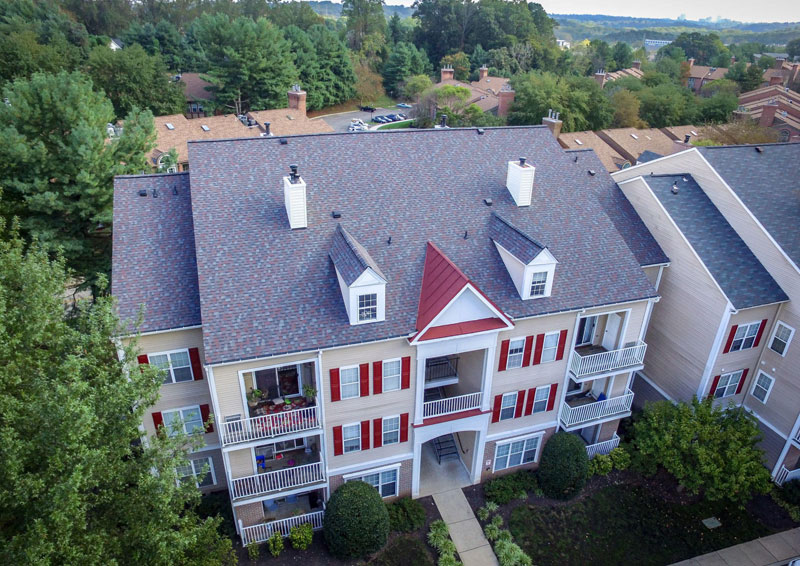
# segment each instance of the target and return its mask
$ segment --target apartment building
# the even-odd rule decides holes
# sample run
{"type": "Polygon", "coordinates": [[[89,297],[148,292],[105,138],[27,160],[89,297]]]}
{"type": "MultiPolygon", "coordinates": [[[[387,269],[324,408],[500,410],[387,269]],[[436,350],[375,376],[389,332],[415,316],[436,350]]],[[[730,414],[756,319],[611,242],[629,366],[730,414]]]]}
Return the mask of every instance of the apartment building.
{"type": "Polygon", "coordinates": [[[777,482],[799,476],[800,440],[798,414],[800,348],[791,342],[800,321],[800,234],[798,230],[800,183],[791,164],[800,159],[800,144],[768,144],[761,146],[698,147],[621,171],[612,175],[671,261],[657,285],[662,300],[656,305],[646,339],[649,344],[647,362],[634,383],[638,403],[646,399],[663,397],[679,400],[712,397],[720,403],[743,405],[759,419],[768,466],[777,482]]]}
{"type": "Polygon", "coordinates": [[[449,66],[443,67],[440,71],[440,81],[434,86],[438,87],[449,85],[462,87],[471,91],[467,103],[476,105],[485,112],[490,112],[502,117],[506,117],[515,99],[515,92],[511,87],[509,78],[490,76],[488,66],[484,65],[478,69],[478,80],[469,82],[458,81],[454,78],[455,70],[449,66]]]}
{"type": "Polygon", "coordinates": [[[195,480],[202,490],[228,488],[242,541],[260,541],[301,521],[320,527],[325,500],[340,484],[357,478],[373,485],[384,498],[419,496],[474,483],[515,469],[536,467],[545,441],[559,428],[581,436],[590,456],[616,447],[618,421],[631,413],[633,372],[644,368],[645,332],[657,295],[655,284],[668,259],[592,151],[563,151],[546,126],[396,131],[189,142],[192,172],[116,178],[113,288],[123,320],[134,320],[143,308],[139,363],[156,364],[166,372],[162,395],[143,426],[150,435],[163,423],[204,434],[206,447],[193,455],[195,480]]]}

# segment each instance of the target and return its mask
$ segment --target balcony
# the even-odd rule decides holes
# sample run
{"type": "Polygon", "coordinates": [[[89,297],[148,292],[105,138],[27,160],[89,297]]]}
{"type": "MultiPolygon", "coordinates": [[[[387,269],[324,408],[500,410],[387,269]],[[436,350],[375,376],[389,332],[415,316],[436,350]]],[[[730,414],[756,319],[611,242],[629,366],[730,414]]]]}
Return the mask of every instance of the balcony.
{"type": "Polygon", "coordinates": [[[272,535],[276,531],[281,533],[284,537],[288,536],[292,527],[306,523],[310,523],[315,531],[322,528],[323,523],[324,511],[315,511],[313,512],[278,520],[240,528],[240,532],[242,539],[242,543],[245,547],[251,542],[261,543],[267,541],[272,535]]]}
{"type": "Polygon", "coordinates": [[[425,389],[439,387],[450,385],[457,384],[459,380],[457,368],[459,360],[458,356],[445,356],[426,360],[425,375],[425,389]]]}
{"type": "Polygon", "coordinates": [[[576,427],[602,419],[615,416],[623,417],[630,413],[634,393],[627,389],[624,395],[597,401],[593,397],[589,396],[568,400],[562,403],[559,417],[562,425],[567,429],[576,427]]]}
{"type": "Polygon", "coordinates": [[[610,440],[588,445],[586,447],[587,455],[590,459],[599,454],[607,455],[614,449],[618,447],[620,439],[616,432],[610,440]]]}
{"type": "Polygon", "coordinates": [[[782,465],[780,468],[773,481],[778,485],[781,485],[786,482],[795,479],[800,478],[800,469],[790,470],[782,465]]]}
{"type": "Polygon", "coordinates": [[[579,381],[589,378],[594,378],[602,374],[636,370],[642,368],[647,345],[640,340],[628,346],[613,350],[607,350],[601,346],[590,345],[576,348],[572,351],[570,361],[570,372],[574,380],[579,381]]]}
{"type": "Polygon", "coordinates": [[[292,434],[319,428],[320,424],[317,406],[305,407],[230,421],[220,423],[223,446],[228,446],[234,444],[272,438],[288,434],[292,434]]]}
{"type": "Polygon", "coordinates": [[[247,497],[258,496],[325,481],[325,474],[321,461],[308,464],[288,467],[274,471],[265,472],[246,477],[232,479],[232,496],[234,500],[247,497]]]}
{"type": "Polygon", "coordinates": [[[438,417],[451,414],[478,409],[480,408],[482,393],[478,392],[423,402],[423,419],[438,417]]]}

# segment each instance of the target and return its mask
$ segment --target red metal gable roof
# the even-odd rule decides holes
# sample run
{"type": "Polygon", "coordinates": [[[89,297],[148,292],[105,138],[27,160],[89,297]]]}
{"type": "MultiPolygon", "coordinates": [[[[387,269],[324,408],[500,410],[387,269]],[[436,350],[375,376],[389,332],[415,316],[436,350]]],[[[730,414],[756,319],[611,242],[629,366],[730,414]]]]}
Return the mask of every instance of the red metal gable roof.
{"type": "Polygon", "coordinates": [[[417,330],[421,332],[458,293],[469,281],[465,274],[430,241],[427,245],[417,319],[417,330]]]}

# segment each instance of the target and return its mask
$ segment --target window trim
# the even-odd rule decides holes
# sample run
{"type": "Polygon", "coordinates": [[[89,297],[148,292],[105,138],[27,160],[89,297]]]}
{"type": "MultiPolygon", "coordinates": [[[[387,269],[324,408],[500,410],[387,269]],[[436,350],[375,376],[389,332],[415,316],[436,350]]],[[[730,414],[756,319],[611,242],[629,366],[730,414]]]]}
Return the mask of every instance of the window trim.
{"type": "Polygon", "coordinates": [[[736,333],[734,331],[734,338],[731,342],[731,346],[728,352],[738,352],[756,348],[754,345],[756,339],[758,335],[758,330],[761,324],[760,320],[737,325],[736,333]],[[756,333],[753,337],[753,342],[750,347],[744,348],[744,342],[747,338],[747,334],[745,331],[745,336],[742,340],[742,346],[738,349],[734,349],[734,345],[736,341],[735,335],[741,328],[753,326],[754,324],[756,327],[756,333]]]}
{"type": "Polygon", "coordinates": [[[376,488],[382,499],[392,497],[398,497],[400,490],[399,488],[401,463],[385,466],[379,468],[375,468],[343,475],[343,479],[345,483],[349,481],[364,481],[362,478],[369,475],[380,474],[390,471],[396,471],[395,483],[396,487],[394,495],[383,496],[378,488],[376,488]]]}
{"type": "MultiPolygon", "coordinates": [[[[159,367],[152,364],[151,357],[153,356],[166,355],[169,362],[169,368],[166,368],[170,377],[170,381],[166,381],[162,382],[162,385],[167,385],[183,383],[187,383],[195,381],[195,378],[188,347],[186,348],[181,348],[172,350],[149,353],[147,354],[148,360],[148,364],[159,367]],[[185,352],[189,360],[188,368],[189,368],[191,379],[183,381],[176,381],[172,367],[170,355],[175,353],[185,352]]],[[[163,370],[164,368],[158,368],[159,370],[163,370]]]]}
{"type": "Polygon", "coordinates": [[[535,389],[533,402],[531,406],[531,415],[540,413],[547,412],[547,406],[552,391],[553,383],[547,387],[542,386],[535,389]],[[540,389],[542,391],[547,391],[544,401],[545,405],[543,410],[537,411],[536,406],[537,401],[536,397],[539,393],[540,389]]]}
{"type": "Polygon", "coordinates": [[[194,434],[206,434],[205,427],[205,423],[202,419],[202,410],[199,404],[195,405],[163,410],[161,411],[162,419],[168,435],[170,435],[170,428],[166,421],[167,419],[163,416],[168,413],[178,413],[183,427],[184,434],[191,436],[194,434]],[[186,430],[186,421],[184,421],[181,412],[192,409],[196,409],[198,414],[200,415],[201,425],[201,429],[197,432],[193,432],[191,433],[186,430]]]}
{"type": "Polygon", "coordinates": [[[557,361],[558,353],[558,345],[560,337],[560,331],[556,331],[552,332],[548,332],[544,334],[544,338],[542,342],[542,351],[541,356],[540,363],[549,363],[557,361]],[[553,349],[553,360],[544,360],[545,344],[546,341],[549,336],[556,336],[556,341],[555,346],[553,349]]]}
{"type": "Polygon", "coordinates": [[[506,420],[511,420],[515,418],[517,401],[518,401],[518,391],[513,391],[502,394],[502,397],[500,407],[500,411],[498,417],[498,423],[506,420]],[[504,407],[504,402],[507,396],[511,396],[514,395],[514,403],[509,407],[504,407]],[[512,411],[511,417],[503,418],[503,409],[507,410],[511,407],[512,411]]]}
{"type": "Polygon", "coordinates": [[[784,322],[779,320],[776,323],[772,333],[768,344],[768,348],[774,352],[782,357],[785,357],[793,338],[795,332],[794,328],[784,322]],[[788,329],[790,333],[785,345],[784,350],[782,354],[773,349],[772,346],[777,334],[777,332],[780,326],[782,326],[788,329]]]}
{"type": "MultiPolygon", "coordinates": [[[[189,464],[192,468],[192,475],[195,479],[195,487],[198,489],[202,489],[197,480],[197,473],[194,468],[194,461],[203,459],[207,461],[209,465],[208,473],[211,473],[212,484],[205,486],[201,486],[204,488],[209,488],[217,485],[217,481],[214,467],[213,458],[212,456],[202,456],[194,458],[186,458],[189,464]]],[[[176,477],[179,486],[182,479],[182,477],[176,477]]],[[[187,478],[190,476],[182,476],[187,478]]],[[[176,476],[177,474],[177,467],[176,469],[176,476]]]]}
{"type": "Polygon", "coordinates": [[[532,271],[528,288],[528,295],[530,299],[538,298],[542,298],[547,296],[547,291],[550,274],[549,269],[545,269],[542,271],[532,271]],[[541,294],[533,294],[533,284],[542,285],[542,290],[541,294]],[[540,274],[544,274],[544,281],[534,283],[534,277],[540,274]]]}
{"type": "Polygon", "coordinates": [[[767,402],[772,390],[775,383],[775,378],[764,371],[763,370],[759,370],[753,382],[753,385],[750,392],[751,396],[752,396],[761,403],[765,405],[767,402]],[[765,396],[763,400],[759,399],[755,394],[756,387],[760,387],[758,384],[758,379],[762,374],[768,379],[770,380],[769,388],[766,391],[765,396]]]}
{"type": "Polygon", "coordinates": [[[542,440],[546,432],[544,431],[534,433],[520,436],[495,442],[495,448],[492,460],[492,473],[510,469],[528,464],[538,463],[540,458],[543,444],[542,440]],[[498,448],[503,445],[510,444],[521,441],[525,441],[538,437],[539,442],[536,449],[536,453],[533,461],[518,464],[513,466],[508,466],[499,470],[496,468],[498,448]]]}
{"type": "Polygon", "coordinates": [[[361,423],[359,420],[358,422],[345,424],[342,425],[342,455],[362,451],[362,436],[361,423]],[[358,442],[358,449],[346,450],[346,444],[347,440],[345,437],[345,428],[358,427],[358,434],[357,438],[358,442]]]}
{"type": "Polygon", "coordinates": [[[400,443],[400,435],[402,423],[401,415],[394,415],[386,416],[381,418],[381,438],[382,446],[392,445],[400,443]],[[385,436],[386,432],[384,424],[387,419],[397,419],[397,427],[396,431],[397,435],[397,441],[388,443],[387,444],[385,436]]]}
{"type": "MultiPolygon", "coordinates": [[[[733,386],[733,393],[728,394],[720,396],[717,396],[716,393],[720,390],[720,386],[718,382],[713,394],[713,399],[722,399],[735,396],[740,383],[743,378],[744,373],[744,369],[740,369],[731,371],[720,374],[720,382],[723,377],[730,376],[734,375],[738,373],[739,375],[737,380],[733,386]]],[[[727,384],[723,386],[726,391],[732,387],[730,379],[727,384]]]]}
{"type": "Polygon", "coordinates": [[[509,349],[508,353],[506,357],[506,370],[518,369],[522,368],[524,363],[525,347],[526,337],[524,336],[519,337],[509,338],[509,349]],[[512,351],[512,343],[518,341],[522,341],[522,349],[519,355],[519,365],[511,366],[509,362],[512,356],[511,349],[512,351]]]}
{"type": "Polygon", "coordinates": [[[363,293],[356,293],[356,318],[358,323],[362,323],[375,322],[379,320],[378,304],[379,300],[378,292],[370,292],[368,291],[363,293]],[[374,296],[374,305],[370,306],[362,307],[360,303],[362,297],[368,297],[370,296],[374,296]],[[374,309],[374,316],[369,318],[361,318],[361,312],[363,308],[365,310],[370,309],[374,309]]]}
{"type": "Polygon", "coordinates": [[[352,365],[348,366],[344,366],[339,368],[339,372],[340,378],[339,384],[340,400],[346,400],[359,398],[361,395],[360,370],[359,365],[352,365]],[[354,368],[356,371],[356,379],[355,384],[357,387],[357,394],[352,396],[346,396],[343,394],[345,385],[354,385],[351,383],[347,384],[343,383],[343,372],[346,370],[353,370],[354,368]]]}
{"type": "Polygon", "coordinates": [[[397,391],[402,390],[402,357],[397,357],[399,358],[395,358],[384,360],[382,360],[381,369],[382,373],[381,378],[382,393],[397,391]],[[397,362],[400,364],[399,371],[397,375],[398,379],[398,387],[396,388],[388,389],[386,385],[386,376],[385,365],[388,363],[392,363],[397,362]]]}

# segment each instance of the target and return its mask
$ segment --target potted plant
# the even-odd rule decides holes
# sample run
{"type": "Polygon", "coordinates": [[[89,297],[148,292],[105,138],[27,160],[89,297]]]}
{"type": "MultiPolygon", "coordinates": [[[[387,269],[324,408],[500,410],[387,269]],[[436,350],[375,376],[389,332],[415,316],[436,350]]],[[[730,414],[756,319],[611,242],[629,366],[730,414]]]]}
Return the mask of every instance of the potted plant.
{"type": "Polygon", "coordinates": [[[290,398],[286,397],[285,399],[284,397],[284,403],[283,410],[287,411],[292,409],[292,403],[290,398]]]}
{"type": "Polygon", "coordinates": [[[306,399],[309,403],[313,402],[316,396],[317,392],[316,388],[310,385],[303,385],[303,394],[306,399]]]}
{"type": "Polygon", "coordinates": [[[259,389],[255,388],[248,393],[247,398],[248,406],[252,408],[256,407],[261,397],[262,393],[259,389]]]}

